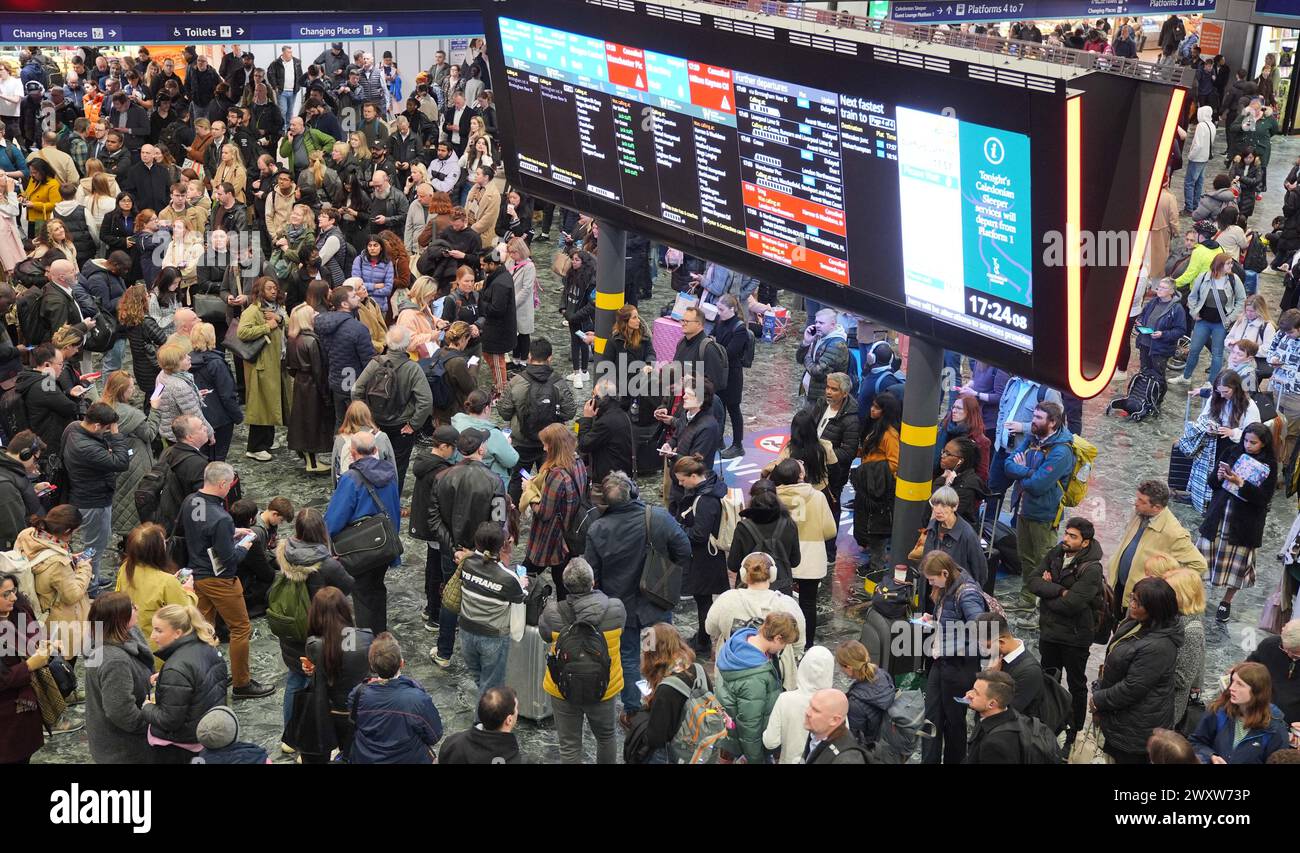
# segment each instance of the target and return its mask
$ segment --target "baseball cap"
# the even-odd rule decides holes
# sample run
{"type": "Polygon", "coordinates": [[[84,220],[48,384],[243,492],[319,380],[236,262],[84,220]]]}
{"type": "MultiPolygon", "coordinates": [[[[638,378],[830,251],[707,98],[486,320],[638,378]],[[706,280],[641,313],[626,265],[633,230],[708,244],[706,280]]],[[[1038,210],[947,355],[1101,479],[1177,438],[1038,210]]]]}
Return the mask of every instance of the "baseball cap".
{"type": "Polygon", "coordinates": [[[455,428],[448,424],[438,426],[434,431],[432,437],[435,444],[449,445],[453,447],[457,447],[461,433],[455,428]]]}
{"type": "Polygon", "coordinates": [[[468,456],[476,453],[489,436],[488,432],[474,428],[469,428],[460,432],[457,443],[457,450],[464,456],[468,456]]]}

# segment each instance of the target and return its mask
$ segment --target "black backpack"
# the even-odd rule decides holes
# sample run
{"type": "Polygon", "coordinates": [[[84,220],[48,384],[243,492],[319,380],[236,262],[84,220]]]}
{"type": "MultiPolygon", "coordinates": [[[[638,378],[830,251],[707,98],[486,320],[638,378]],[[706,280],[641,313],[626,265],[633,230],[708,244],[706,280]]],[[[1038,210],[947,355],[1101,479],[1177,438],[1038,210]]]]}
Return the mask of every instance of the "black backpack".
{"type": "Polygon", "coordinates": [[[740,363],[743,368],[751,368],[753,365],[756,345],[756,341],[755,337],[748,327],[744,326],[742,330],[745,337],[745,346],[739,357],[740,363]]]}
{"type": "MultiPolygon", "coordinates": [[[[585,621],[573,621],[559,633],[547,658],[548,672],[563,698],[568,702],[580,705],[594,704],[602,701],[609,685],[611,660],[605,637],[596,627],[585,621]]],[[[574,619],[573,606],[566,603],[561,608],[567,607],[569,619],[574,619]]]]}
{"type": "Polygon", "coordinates": [[[401,363],[386,355],[375,356],[377,366],[367,381],[364,398],[379,426],[393,426],[399,423],[406,406],[406,399],[399,394],[398,369],[401,363]]]}
{"type": "Polygon", "coordinates": [[[729,357],[726,349],[711,336],[705,336],[700,348],[700,357],[703,362],[705,351],[711,348],[717,353],[720,364],[721,383],[715,388],[715,392],[726,390],[727,380],[729,372],[729,357]]]}
{"type": "Polygon", "coordinates": [[[453,394],[446,377],[446,366],[450,358],[460,355],[460,351],[452,350],[440,350],[426,369],[426,377],[430,387],[433,407],[438,410],[447,410],[453,405],[453,394]]]}
{"type": "Polygon", "coordinates": [[[164,491],[167,489],[170,470],[169,460],[161,457],[138,483],[133,494],[133,499],[140,522],[159,522],[169,531],[175,519],[159,521],[158,515],[164,491]]]}
{"type": "Polygon", "coordinates": [[[564,532],[564,539],[570,557],[582,556],[585,552],[586,539],[590,526],[600,515],[600,509],[592,505],[588,490],[580,489],[576,476],[566,470],[565,473],[573,483],[577,496],[577,505],[567,527],[564,532]]]}
{"type": "Polygon", "coordinates": [[[1054,732],[1041,720],[1019,713],[1017,723],[1019,740],[1021,751],[1021,764],[1034,764],[1058,765],[1065,763],[1054,732]]]}
{"type": "Polygon", "coordinates": [[[1064,730],[1072,715],[1073,705],[1071,695],[1060,682],[1060,672],[1055,669],[1044,669],[1043,674],[1043,690],[1039,700],[1036,717],[1040,720],[1053,732],[1057,734],[1064,730]]]}
{"type": "Polygon", "coordinates": [[[1150,368],[1142,370],[1130,380],[1126,394],[1111,401],[1106,410],[1107,414],[1116,411],[1124,412],[1130,421],[1137,422],[1159,414],[1166,390],[1166,386],[1157,372],[1150,368]]]}
{"type": "Polygon", "coordinates": [[[789,555],[780,537],[786,526],[794,523],[783,514],[778,519],[771,536],[764,537],[756,523],[749,518],[742,516],[737,523],[746,529],[755,543],[753,550],[762,552],[771,556],[777,567],[776,577],[772,579],[771,588],[787,593],[794,587],[789,555]]]}
{"type": "Polygon", "coordinates": [[[30,428],[30,420],[25,399],[17,388],[13,388],[0,395],[0,423],[3,427],[6,435],[7,441],[11,441],[19,432],[30,428]]]}
{"type": "Polygon", "coordinates": [[[561,398],[557,388],[560,379],[557,373],[552,372],[551,376],[543,382],[528,381],[525,404],[519,414],[520,425],[528,439],[535,441],[543,428],[553,423],[562,423],[564,419],[561,410],[561,398]]]}
{"type": "MultiPolygon", "coordinates": [[[[35,346],[46,341],[50,335],[48,325],[41,312],[43,289],[39,283],[31,285],[17,297],[15,304],[19,328],[27,345],[35,346]]],[[[15,277],[19,275],[23,264],[19,264],[19,269],[15,270],[15,277]]],[[[43,283],[44,273],[42,269],[41,277],[43,283]]]]}

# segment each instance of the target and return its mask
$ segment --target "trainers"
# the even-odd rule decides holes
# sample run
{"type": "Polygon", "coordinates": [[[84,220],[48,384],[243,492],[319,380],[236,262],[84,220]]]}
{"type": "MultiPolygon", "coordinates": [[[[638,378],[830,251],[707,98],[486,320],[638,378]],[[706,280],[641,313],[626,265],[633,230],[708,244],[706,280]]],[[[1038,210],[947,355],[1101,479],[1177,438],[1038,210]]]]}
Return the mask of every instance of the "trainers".
{"type": "Polygon", "coordinates": [[[535,241],[542,242],[550,242],[550,237],[549,233],[543,232],[537,234],[534,238],[535,241]]]}
{"type": "Polygon", "coordinates": [[[724,450],[720,454],[721,458],[726,459],[730,459],[740,457],[745,455],[745,451],[743,447],[739,445],[732,445],[732,446],[724,450]]]}
{"type": "Polygon", "coordinates": [[[1167,378],[1167,384],[1178,384],[1183,385],[1187,384],[1191,381],[1180,373],[1179,373],[1167,378]]]}
{"type": "Polygon", "coordinates": [[[246,452],[246,457],[260,462],[267,462],[272,461],[273,457],[270,452],[263,450],[264,451],[250,452],[246,452]]]}
{"type": "Polygon", "coordinates": [[[1129,374],[1124,370],[1116,370],[1112,377],[1112,381],[1117,382],[1122,382],[1127,380],[1129,374]]]}
{"type": "Polygon", "coordinates": [[[444,670],[449,668],[451,664],[450,658],[444,658],[439,656],[436,648],[430,650],[430,659],[435,665],[444,670]]]}
{"type": "Polygon", "coordinates": [[[232,694],[235,700],[263,698],[270,695],[276,691],[274,685],[263,685],[255,680],[250,679],[248,684],[233,689],[232,694]]]}
{"type": "Polygon", "coordinates": [[[426,614],[422,618],[423,625],[426,631],[433,632],[437,632],[440,627],[437,615],[430,616],[426,614]]]}
{"type": "Polygon", "coordinates": [[[49,731],[52,736],[75,733],[84,729],[84,721],[76,720],[65,714],[49,731]]]}
{"type": "Polygon", "coordinates": [[[1226,623],[1230,620],[1231,604],[1226,601],[1221,601],[1218,605],[1215,616],[1216,622],[1221,623],[1226,623]]]}
{"type": "Polygon", "coordinates": [[[287,755],[291,755],[296,754],[297,750],[286,743],[282,741],[280,745],[280,749],[283,754],[287,755]]]}

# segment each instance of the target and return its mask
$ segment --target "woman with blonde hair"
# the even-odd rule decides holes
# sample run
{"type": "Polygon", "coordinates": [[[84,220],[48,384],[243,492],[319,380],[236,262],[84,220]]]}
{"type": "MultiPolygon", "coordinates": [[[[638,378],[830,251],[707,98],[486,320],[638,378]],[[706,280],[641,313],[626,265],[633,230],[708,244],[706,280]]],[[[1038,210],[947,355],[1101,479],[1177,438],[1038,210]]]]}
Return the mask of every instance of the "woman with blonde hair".
{"type": "Polygon", "coordinates": [[[1155,552],[1148,557],[1144,564],[1144,574],[1148,577],[1157,577],[1164,578],[1172,572],[1180,568],[1180,564],[1170,555],[1164,552],[1155,552]]]}
{"type": "Polygon", "coordinates": [[[395,293],[393,303],[397,315],[396,324],[407,329],[411,335],[410,356],[425,368],[433,362],[427,346],[436,344],[440,336],[438,326],[445,326],[446,322],[432,318],[430,306],[437,294],[437,283],[431,276],[420,276],[409,290],[395,293]]]}
{"type": "Polygon", "coordinates": [[[197,266],[203,259],[205,251],[205,243],[203,235],[189,230],[184,220],[178,219],[170,222],[171,240],[167,247],[159,264],[160,268],[175,267],[181,272],[181,286],[186,292],[197,280],[197,266]]]}
{"type": "Polygon", "coordinates": [[[89,198],[96,193],[94,189],[94,178],[98,175],[103,175],[108,187],[109,193],[114,199],[121,193],[116,176],[111,172],[106,171],[101,160],[92,156],[85,161],[85,175],[79,180],[76,200],[81,204],[86,205],[89,198]]]}
{"type": "Polygon", "coordinates": [[[116,183],[111,181],[111,175],[102,171],[89,178],[90,184],[89,192],[84,194],[78,189],[78,203],[84,205],[86,221],[90,234],[102,254],[106,249],[100,235],[103,219],[116,208],[117,202],[116,183]]]}
{"type": "Polygon", "coordinates": [[[38,230],[33,240],[33,247],[30,257],[41,261],[43,266],[48,267],[51,262],[61,257],[76,263],[77,257],[75,246],[69,236],[65,224],[59,218],[50,218],[44,222],[44,227],[38,230]]]}
{"type": "Polygon", "coordinates": [[[458,320],[450,324],[443,334],[443,351],[435,357],[444,361],[444,376],[451,394],[451,404],[445,409],[434,408],[434,417],[438,424],[450,423],[452,416],[464,411],[465,399],[477,386],[475,375],[469,367],[466,352],[472,339],[471,327],[468,323],[458,320]]]}
{"type": "Polygon", "coordinates": [[[861,642],[851,640],[840,643],[835,650],[835,661],[843,674],[850,678],[852,683],[846,692],[849,702],[848,726],[860,743],[870,743],[878,738],[882,723],[895,694],[895,687],[891,676],[873,663],[867,649],[861,642]]]}
{"type": "Polygon", "coordinates": [[[348,469],[351,461],[350,441],[353,434],[364,431],[373,435],[378,458],[395,462],[395,455],[390,441],[385,433],[377,426],[370,409],[364,401],[354,401],[348,406],[342,423],[334,440],[331,456],[331,468],[335,485],[348,469]]]}
{"type": "Polygon", "coordinates": [[[236,201],[241,205],[246,204],[245,188],[247,184],[247,171],[243,163],[238,147],[230,142],[222,146],[219,162],[210,179],[210,186],[215,187],[227,182],[233,185],[236,201]]]}
{"type": "Polygon", "coordinates": [[[238,401],[235,379],[223,354],[217,347],[216,331],[213,324],[202,322],[195,325],[190,334],[190,339],[193,350],[191,354],[191,372],[202,397],[205,414],[215,434],[215,444],[212,449],[212,461],[226,461],[235,426],[243,422],[244,416],[238,401]]]}
{"type": "Polygon", "coordinates": [[[550,568],[559,601],[565,598],[561,576],[564,567],[572,556],[565,540],[565,534],[578,510],[580,498],[588,488],[588,477],[585,466],[577,454],[576,435],[566,424],[552,423],[541,430],[539,435],[544,457],[536,478],[539,482],[539,496],[530,505],[533,515],[525,563],[531,576],[550,568]]]}
{"type": "Polygon", "coordinates": [[[27,561],[33,577],[36,599],[33,603],[42,620],[46,633],[52,642],[59,646],[70,663],[81,656],[88,626],[87,620],[90,608],[90,593],[96,589],[97,583],[91,559],[72,554],[71,543],[84,522],[81,511],[71,504],[61,504],[48,511],[44,517],[33,517],[31,525],[17,535],[14,549],[27,561]]]}
{"type": "Polygon", "coordinates": [[[404,193],[412,204],[416,202],[416,190],[420,184],[426,182],[428,178],[427,168],[424,164],[417,161],[412,163],[410,169],[410,174],[404,186],[404,193]]]}
{"type": "Polygon", "coordinates": [[[129,468],[118,476],[113,502],[112,525],[115,534],[124,534],[140,522],[134,503],[135,488],[154,464],[153,444],[159,435],[159,419],[156,410],[148,416],[131,402],[135,394],[136,384],[129,372],[118,370],[108,374],[99,402],[112,406],[118,417],[118,433],[127,438],[132,454],[129,468]]]}
{"type": "Polygon", "coordinates": [[[168,443],[175,443],[177,439],[172,428],[173,419],[181,415],[191,415],[200,419],[206,428],[208,445],[215,443],[215,433],[206,417],[201,396],[191,371],[192,363],[190,352],[179,343],[166,343],[157,350],[157,360],[161,373],[150,399],[151,405],[158,410],[161,434],[168,443]]]}
{"type": "Polygon", "coordinates": [[[306,473],[326,473],[332,469],[322,461],[318,461],[317,456],[331,452],[333,444],[332,425],[333,406],[324,354],[320,341],[314,330],[315,309],[305,303],[296,307],[290,315],[288,325],[288,341],[285,362],[286,368],[293,381],[293,396],[287,431],[287,447],[304,458],[306,473]]]}
{"type": "MultiPolygon", "coordinates": [[[[1207,605],[1202,575],[1195,570],[1176,567],[1162,576],[1176,594],[1179,613],[1178,622],[1182,627],[1184,641],[1178,650],[1174,670],[1174,721],[1181,732],[1195,727],[1195,720],[1189,721],[1191,726],[1183,725],[1190,709],[1195,707],[1197,714],[1204,714],[1204,704],[1201,699],[1201,690],[1204,680],[1204,667],[1206,651],[1206,638],[1204,625],[1201,618],[1207,605]]],[[[1149,570],[1151,563],[1150,559],[1147,564],[1149,570]]]]}
{"type": "Polygon", "coordinates": [[[0,172],[0,270],[6,278],[27,256],[23,238],[19,223],[22,213],[17,190],[18,184],[4,172],[0,172]]]}
{"type": "Polygon", "coordinates": [[[299,173],[297,180],[297,185],[301,190],[314,192],[318,201],[325,201],[336,197],[341,188],[341,184],[338,174],[327,165],[326,152],[321,150],[316,150],[309,153],[308,158],[308,166],[299,173]]]}
{"type": "Polygon", "coordinates": [[[237,333],[240,340],[249,343],[264,341],[254,361],[244,361],[246,396],[245,418],[249,425],[246,457],[263,462],[272,461],[271,451],[275,440],[275,427],[285,425],[285,416],[289,409],[288,384],[284,375],[284,356],[286,348],[283,328],[285,317],[279,285],[274,278],[263,277],[254,281],[253,300],[241,313],[237,333]]]}
{"type": "Polygon", "coordinates": [[[516,236],[507,243],[507,266],[513,279],[516,314],[517,335],[515,348],[508,356],[508,360],[515,365],[523,366],[527,363],[532,334],[535,330],[535,311],[540,302],[540,291],[536,269],[528,242],[516,236]]]}
{"type": "Polygon", "coordinates": [[[168,604],[157,611],[151,621],[150,641],[163,665],[155,680],[155,692],[141,710],[149,726],[149,741],[153,749],[153,764],[189,764],[203,748],[198,742],[197,729],[200,719],[213,708],[225,704],[229,677],[226,663],[218,651],[218,641],[212,628],[195,605],[168,604]]]}
{"type": "MultiPolygon", "coordinates": [[[[153,317],[148,314],[149,295],[145,284],[136,284],[128,288],[119,301],[117,312],[119,324],[119,332],[128,341],[132,359],[132,369],[138,388],[147,395],[151,394],[158,378],[157,349],[166,342],[166,334],[153,317]]],[[[146,399],[146,409],[150,405],[146,399]]]]}

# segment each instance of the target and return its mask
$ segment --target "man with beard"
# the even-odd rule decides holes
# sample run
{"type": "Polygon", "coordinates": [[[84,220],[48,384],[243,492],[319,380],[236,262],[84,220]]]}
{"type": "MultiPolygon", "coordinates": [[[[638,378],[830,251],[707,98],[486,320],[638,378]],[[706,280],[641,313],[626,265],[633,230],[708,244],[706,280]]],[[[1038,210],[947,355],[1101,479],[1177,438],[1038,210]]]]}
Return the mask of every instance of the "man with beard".
{"type": "Polygon", "coordinates": [[[1064,423],[1064,413],[1060,404],[1045,399],[1035,407],[1029,433],[1019,444],[1014,455],[1004,462],[1004,472],[1012,484],[1011,507],[1017,519],[1016,528],[1019,553],[1024,573],[1021,594],[1020,609],[1031,610],[1037,605],[1037,598],[1030,589],[1029,582],[1056,540],[1056,521],[1067,481],[1073,474],[1074,463],[1073,436],[1064,423]]]}

